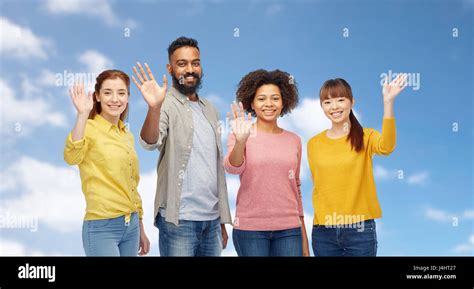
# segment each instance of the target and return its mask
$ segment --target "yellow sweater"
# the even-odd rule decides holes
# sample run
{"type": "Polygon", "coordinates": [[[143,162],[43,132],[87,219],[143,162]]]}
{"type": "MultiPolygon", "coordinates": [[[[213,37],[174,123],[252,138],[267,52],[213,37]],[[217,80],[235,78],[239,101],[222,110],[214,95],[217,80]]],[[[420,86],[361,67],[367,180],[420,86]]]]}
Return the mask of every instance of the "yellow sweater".
{"type": "Polygon", "coordinates": [[[382,213],[377,197],[372,165],[372,158],[374,154],[383,155],[388,155],[395,149],[396,139],[395,118],[385,118],[383,121],[382,134],[371,128],[364,128],[364,149],[358,153],[351,149],[350,141],[346,140],[347,136],[336,139],[327,138],[326,130],[310,139],[307,146],[308,159],[313,181],[312,201],[314,210],[314,224],[325,225],[336,225],[349,224],[382,217],[382,213]]]}

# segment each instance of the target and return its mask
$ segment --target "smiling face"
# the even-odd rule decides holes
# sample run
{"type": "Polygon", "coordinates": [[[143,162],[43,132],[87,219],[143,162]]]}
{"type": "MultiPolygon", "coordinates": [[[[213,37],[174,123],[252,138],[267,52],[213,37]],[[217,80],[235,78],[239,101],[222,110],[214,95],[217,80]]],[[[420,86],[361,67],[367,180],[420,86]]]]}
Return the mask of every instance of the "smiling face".
{"type": "Polygon", "coordinates": [[[256,92],[254,99],[251,106],[255,112],[258,118],[264,121],[269,122],[275,122],[280,115],[282,111],[283,107],[283,103],[281,93],[279,87],[273,84],[267,84],[259,87],[256,92]]]}
{"type": "Polygon", "coordinates": [[[326,116],[330,119],[332,123],[338,124],[343,123],[349,123],[349,116],[352,109],[353,103],[350,99],[342,96],[337,97],[333,97],[329,94],[328,97],[321,101],[321,105],[324,112],[326,116]]]}
{"type": "Polygon", "coordinates": [[[320,103],[323,110],[325,114],[333,124],[333,126],[343,124],[345,123],[350,124],[350,114],[355,103],[350,85],[343,79],[339,78],[328,80],[324,83],[320,91],[320,103]]]}
{"type": "Polygon", "coordinates": [[[112,123],[117,123],[120,118],[120,115],[124,112],[127,107],[129,94],[125,82],[119,78],[113,79],[107,79],[102,83],[99,94],[95,96],[101,106],[101,110],[100,115],[112,123]]]}
{"type": "Polygon", "coordinates": [[[202,75],[202,71],[200,57],[200,53],[197,48],[189,46],[185,46],[179,48],[174,51],[170,58],[170,62],[167,66],[168,71],[171,75],[173,80],[173,86],[185,95],[194,94],[200,87],[202,75]]]}

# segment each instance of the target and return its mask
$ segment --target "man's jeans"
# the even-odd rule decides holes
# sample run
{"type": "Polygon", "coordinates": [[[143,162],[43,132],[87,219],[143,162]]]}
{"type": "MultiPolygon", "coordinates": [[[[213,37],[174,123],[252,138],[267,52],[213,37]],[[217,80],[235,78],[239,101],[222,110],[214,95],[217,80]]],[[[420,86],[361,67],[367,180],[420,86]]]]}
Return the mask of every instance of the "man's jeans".
{"type": "Polygon", "coordinates": [[[195,221],[179,220],[179,226],[166,221],[159,213],[156,218],[156,223],[159,230],[159,248],[161,256],[220,256],[223,248],[220,218],[210,221],[195,221]]]}

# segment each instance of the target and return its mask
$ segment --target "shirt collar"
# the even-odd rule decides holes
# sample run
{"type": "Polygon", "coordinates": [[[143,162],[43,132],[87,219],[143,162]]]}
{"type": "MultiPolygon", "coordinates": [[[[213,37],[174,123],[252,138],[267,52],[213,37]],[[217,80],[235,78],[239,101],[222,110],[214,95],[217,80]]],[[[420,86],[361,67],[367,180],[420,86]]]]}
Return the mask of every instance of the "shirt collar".
{"type": "Polygon", "coordinates": [[[117,126],[120,130],[125,131],[126,127],[124,122],[121,120],[119,120],[118,125],[113,124],[111,123],[100,115],[101,114],[97,114],[94,118],[94,122],[95,120],[99,126],[107,131],[109,131],[113,128],[117,126]]]}
{"type": "MultiPolygon", "coordinates": [[[[169,93],[172,95],[179,101],[183,104],[187,101],[189,101],[189,98],[180,92],[179,90],[172,86],[169,90],[169,93]]],[[[206,100],[198,96],[198,100],[202,105],[206,106],[206,100]]]]}

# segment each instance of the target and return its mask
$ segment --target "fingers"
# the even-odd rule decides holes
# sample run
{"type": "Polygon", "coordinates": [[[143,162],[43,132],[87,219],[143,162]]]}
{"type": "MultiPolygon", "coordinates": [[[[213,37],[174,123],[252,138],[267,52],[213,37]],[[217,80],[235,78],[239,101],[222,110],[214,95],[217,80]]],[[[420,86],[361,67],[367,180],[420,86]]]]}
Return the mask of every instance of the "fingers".
{"type": "Polygon", "coordinates": [[[149,253],[150,245],[149,240],[148,242],[142,241],[140,244],[139,253],[137,253],[141,256],[147,255],[149,253]]]}
{"type": "Polygon", "coordinates": [[[406,73],[402,73],[404,74],[399,74],[396,79],[395,85],[400,88],[404,87],[406,85],[407,75],[406,73]]]}
{"type": "Polygon", "coordinates": [[[235,102],[230,104],[231,108],[232,115],[234,120],[237,119],[237,113],[235,105],[235,102]]]}
{"type": "Polygon", "coordinates": [[[149,80],[142,66],[138,61],[137,64],[139,67],[141,75],[142,75],[146,82],[147,81],[149,80]]]}
{"type": "Polygon", "coordinates": [[[408,75],[405,73],[399,73],[395,79],[389,84],[392,86],[402,87],[405,83],[407,79],[408,75]]]}
{"type": "Polygon", "coordinates": [[[249,112],[247,116],[247,120],[250,121],[252,121],[252,114],[249,112]]]}
{"type": "Polygon", "coordinates": [[[134,76],[132,76],[132,80],[139,89],[141,92],[142,87],[141,89],[141,84],[138,83],[134,76]]]}
{"type": "Polygon", "coordinates": [[[144,64],[147,71],[148,75],[150,79],[150,80],[154,80],[154,77],[152,73],[150,68],[149,67],[147,63],[144,64]]]}
{"type": "Polygon", "coordinates": [[[78,83],[76,82],[73,86],[74,95],[77,96],[79,94],[78,91],[78,83]]]}
{"type": "Polygon", "coordinates": [[[243,121],[244,119],[244,110],[242,102],[239,102],[239,115],[242,119],[243,121]]]}
{"type": "Polygon", "coordinates": [[[140,84],[143,84],[145,82],[141,75],[138,71],[136,67],[134,65],[133,68],[135,74],[140,82],[140,84]]]}

